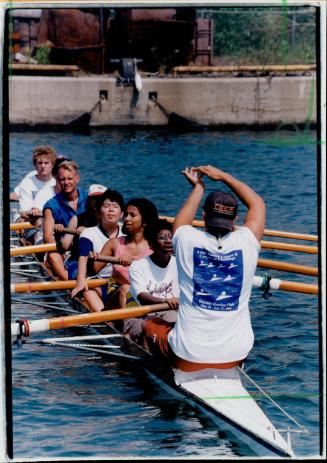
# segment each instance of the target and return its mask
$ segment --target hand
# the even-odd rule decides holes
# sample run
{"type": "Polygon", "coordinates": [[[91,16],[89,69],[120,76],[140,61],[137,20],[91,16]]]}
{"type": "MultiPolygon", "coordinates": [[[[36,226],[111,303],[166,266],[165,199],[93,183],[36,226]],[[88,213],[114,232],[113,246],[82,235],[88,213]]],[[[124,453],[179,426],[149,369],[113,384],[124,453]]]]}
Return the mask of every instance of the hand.
{"type": "Polygon", "coordinates": [[[99,258],[100,254],[100,253],[94,251],[90,251],[88,256],[90,259],[97,260],[99,258]]]}
{"type": "Polygon", "coordinates": [[[84,226],[79,226],[78,228],[77,226],[76,233],[78,235],[80,235],[83,231],[85,228],[84,226]]]}
{"type": "Polygon", "coordinates": [[[119,264],[123,266],[130,266],[132,262],[134,259],[133,257],[125,255],[121,255],[123,256],[119,256],[119,264]]]}
{"type": "Polygon", "coordinates": [[[62,224],[54,224],[53,230],[55,231],[53,232],[62,233],[63,231],[64,225],[62,224]]]}
{"type": "Polygon", "coordinates": [[[201,184],[203,187],[204,185],[202,179],[203,175],[204,174],[195,172],[193,167],[191,168],[185,168],[182,172],[193,188],[196,184],[201,184]]]}
{"type": "Polygon", "coordinates": [[[170,309],[178,309],[179,303],[179,298],[173,297],[171,298],[167,298],[165,302],[167,303],[170,309]]]}
{"type": "Polygon", "coordinates": [[[207,177],[217,181],[219,180],[223,180],[225,177],[225,173],[221,170],[217,168],[210,165],[205,165],[207,166],[200,166],[193,168],[194,172],[204,175],[208,176],[207,177]]]}

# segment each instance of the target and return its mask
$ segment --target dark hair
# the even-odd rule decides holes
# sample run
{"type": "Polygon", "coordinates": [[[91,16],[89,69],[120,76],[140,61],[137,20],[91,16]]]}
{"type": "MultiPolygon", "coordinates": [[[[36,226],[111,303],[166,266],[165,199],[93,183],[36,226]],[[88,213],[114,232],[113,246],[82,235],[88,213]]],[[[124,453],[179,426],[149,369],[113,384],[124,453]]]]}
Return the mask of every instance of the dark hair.
{"type": "Polygon", "coordinates": [[[52,172],[53,177],[56,177],[58,173],[60,165],[65,161],[71,161],[71,159],[64,157],[57,157],[57,159],[56,159],[53,167],[52,172]]]}
{"type": "Polygon", "coordinates": [[[108,190],[104,191],[101,195],[97,196],[95,206],[96,210],[99,212],[103,204],[106,199],[111,200],[109,201],[114,202],[118,203],[122,211],[124,208],[124,201],[123,197],[117,190],[107,189],[108,190]]]}
{"type": "Polygon", "coordinates": [[[172,231],[172,224],[165,219],[159,219],[151,228],[148,239],[149,244],[152,248],[156,245],[158,233],[162,230],[167,230],[172,231]]]}
{"type": "MultiPolygon", "coordinates": [[[[135,206],[139,211],[142,218],[142,224],[145,225],[144,231],[144,235],[145,239],[149,240],[150,238],[152,228],[156,225],[159,219],[158,212],[156,207],[153,202],[145,198],[133,198],[128,201],[124,208],[124,212],[126,212],[128,206],[135,206]]],[[[126,233],[124,225],[121,232],[126,233]]]]}

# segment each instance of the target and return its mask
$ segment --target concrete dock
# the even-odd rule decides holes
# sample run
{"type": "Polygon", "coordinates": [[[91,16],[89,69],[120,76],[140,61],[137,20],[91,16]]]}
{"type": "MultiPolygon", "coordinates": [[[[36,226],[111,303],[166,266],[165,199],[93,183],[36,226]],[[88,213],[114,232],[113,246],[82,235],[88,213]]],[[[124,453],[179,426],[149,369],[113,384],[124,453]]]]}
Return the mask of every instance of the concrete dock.
{"type": "Polygon", "coordinates": [[[212,127],[229,126],[234,127],[243,126],[256,127],[282,124],[304,124],[308,119],[308,113],[312,122],[316,122],[316,96],[315,91],[316,81],[315,74],[302,76],[230,77],[142,77],[142,89],[139,93],[131,86],[118,85],[115,76],[98,75],[83,77],[9,76],[9,116],[10,124],[31,126],[42,125],[64,125],[87,112],[91,112],[90,127],[110,126],[162,126],[168,124],[168,118],[150,99],[153,95],[168,112],[173,112],[202,124],[212,127]]]}

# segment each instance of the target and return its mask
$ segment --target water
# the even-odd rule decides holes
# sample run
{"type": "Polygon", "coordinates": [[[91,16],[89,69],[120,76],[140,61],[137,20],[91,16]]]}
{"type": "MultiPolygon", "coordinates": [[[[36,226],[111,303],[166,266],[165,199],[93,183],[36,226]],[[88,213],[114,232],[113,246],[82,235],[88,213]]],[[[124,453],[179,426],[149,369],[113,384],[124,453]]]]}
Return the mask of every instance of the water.
{"type": "MultiPolygon", "coordinates": [[[[21,349],[13,348],[13,417],[14,457],[19,458],[82,457],[113,458],[216,458],[251,456],[251,450],[197,409],[185,401],[181,401],[124,366],[94,354],[34,343],[27,344],[21,349]]],[[[154,201],[161,215],[174,215],[191,189],[181,173],[185,166],[211,164],[229,172],[252,186],[265,200],[267,207],[267,228],[313,234],[317,234],[317,155],[315,145],[270,145],[271,133],[241,132],[226,133],[214,132],[179,134],[156,130],[117,129],[93,132],[89,135],[43,132],[16,132],[10,134],[10,186],[12,190],[22,176],[31,169],[31,154],[33,146],[50,143],[60,153],[77,160],[80,166],[81,186],[87,188],[90,183],[99,183],[118,189],[126,199],[135,196],[145,196],[154,201]]],[[[306,457],[319,454],[319,305],[317,296],[277,291],[266,301],[259,290],[253,289],[251,312],[256,341],[246,365],[246,372],[299,422],[309,430],[309,435],[293,434],[292,441],[296,455],[306,457]]],[[[317,255],[263,250],[260,257],[313,266],[317,266],[317,255]]],[[[52,315],[39,307],[31,307],[22,305],[13,315],[41,317],[52,315]]],[[[263,404],[272,421],[282,428],[294,425],[268,404],[263,404]]],[[[269,271],[271,276],[294,281],[316,282],[313,277],[269,271]]],[[[207,193],[216,188],[217,183],[209,181],[207,185],[207,193]]],[[[283,136],[290,142],[294,134],[285,132],[283,136]]],[[[239,215],[242,223],[245,208],[241,207],[239,215]]],[[[258,275],[265,271],[258,269],[258,275]]]]}

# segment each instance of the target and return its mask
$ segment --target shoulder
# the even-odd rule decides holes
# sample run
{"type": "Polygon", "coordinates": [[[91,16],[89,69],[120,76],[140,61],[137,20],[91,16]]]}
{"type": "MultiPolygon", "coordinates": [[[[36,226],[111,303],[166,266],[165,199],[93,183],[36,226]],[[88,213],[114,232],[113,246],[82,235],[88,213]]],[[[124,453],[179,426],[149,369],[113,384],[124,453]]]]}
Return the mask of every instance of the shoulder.
{"type": "Polygon", "coordinates": [[[232,234],[232,236],[237,237],[238,237],[242,240],[250,243],[254,245],[259,248],[260,248],[260,243],[254,234],[251,229],[245,226],[239,226],[232,234]]]}
{"type": "Polygon", "coordinates": [[[191,240],[194,239],[198,239],[198,237],[203,235],[203,232],[194,228],[193,226],[189,225],[185,225],[180,227],[175,231],[173,238],[173,243],[177,244],[178,242],[191,240]]]}
{"type": "Polygon", "coordinates": [[[81,237],[87,238],[91,238],[97,234],[99,229],[97,228],[99,227],[95,226],[93,227],[88,227],[83,230],[80,236],[81,237]]]}
{"type": "Polygon", "coordinates": [[[82,188],[80,187],[77,188],[77,189],[79,197],[82,201],[86,201],[88,197],[88,192],[82,188]]]}
{"type": "Polygon", "coordinates": [[[151,267],[152,262],[148,255],[144,257],[139,259],[138,259],[132,262],[130,268],[131,271],[139,271],[145,269],[149,269],[147,268],[151,267]]]}

